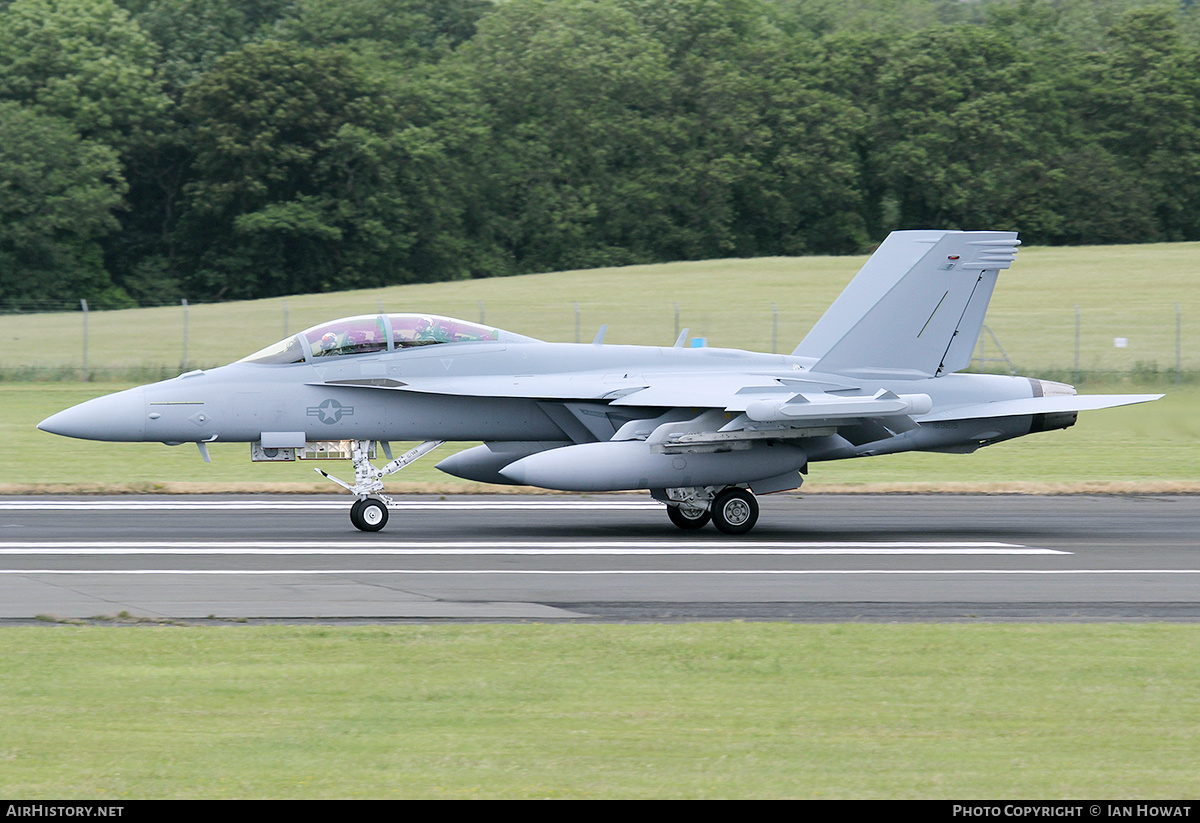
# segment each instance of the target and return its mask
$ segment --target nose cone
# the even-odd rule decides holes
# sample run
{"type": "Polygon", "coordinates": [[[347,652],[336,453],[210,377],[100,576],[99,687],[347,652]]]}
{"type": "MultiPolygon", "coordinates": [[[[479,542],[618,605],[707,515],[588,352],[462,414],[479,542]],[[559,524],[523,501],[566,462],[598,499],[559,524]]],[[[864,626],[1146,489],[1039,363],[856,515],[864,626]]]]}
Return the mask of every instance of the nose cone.
{"type": "Polygon", "coordinates": [[[40,422],[37,427],[46,432],[75,438],[108,441],[140,441],[144,439],[146,415],[146,405],[142,387],[125,391],[87,401],[53,415],[40,422]]]}

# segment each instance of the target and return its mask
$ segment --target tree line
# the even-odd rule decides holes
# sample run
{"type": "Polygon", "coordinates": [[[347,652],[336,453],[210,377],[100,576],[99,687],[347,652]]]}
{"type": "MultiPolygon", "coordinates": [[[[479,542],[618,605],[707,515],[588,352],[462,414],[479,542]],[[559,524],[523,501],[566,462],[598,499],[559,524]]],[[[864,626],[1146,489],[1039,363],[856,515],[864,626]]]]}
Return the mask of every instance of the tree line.
{"type": "Polygon", "coordinates": [[[1017,229],[1032,243],[1082,244],[1200,240],[1200,10],[1189,1],[1093,0],[339,0],[0,0],[0,308],[29,310],[84,298],[95,308],[222,300],[587,267],[740,256],[860,253],[897,228],[1017,229]]]}

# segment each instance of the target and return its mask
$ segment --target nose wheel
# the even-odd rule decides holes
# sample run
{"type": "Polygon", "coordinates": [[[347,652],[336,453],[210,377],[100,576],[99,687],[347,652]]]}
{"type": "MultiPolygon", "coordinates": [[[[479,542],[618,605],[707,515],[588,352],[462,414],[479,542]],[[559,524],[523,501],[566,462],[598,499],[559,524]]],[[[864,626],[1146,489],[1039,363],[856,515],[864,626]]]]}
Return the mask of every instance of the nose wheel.
{"type": "Polygon", "coordinates": [[[352,523],[358,530],[372,532],[379,531],[386,525],[388,518],[388,511],[386,505],[380,500],[373,498],[365,498],[356,501],[351,507],[350,518],[352,523]]]}

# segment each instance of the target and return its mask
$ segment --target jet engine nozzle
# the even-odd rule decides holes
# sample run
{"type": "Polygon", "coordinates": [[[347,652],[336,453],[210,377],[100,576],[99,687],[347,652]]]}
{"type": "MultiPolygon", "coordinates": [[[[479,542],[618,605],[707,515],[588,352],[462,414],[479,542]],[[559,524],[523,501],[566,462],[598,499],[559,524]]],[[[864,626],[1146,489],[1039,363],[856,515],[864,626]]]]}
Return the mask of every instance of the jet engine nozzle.
{"type": "Polygon", "coordinates": [[[1040,397],[1077,396],[1077,391],[1074,386],[1060,382],[1041,379],[1030,378],[1030,382],[1034,385],[1035,396],[1040,397]]]}

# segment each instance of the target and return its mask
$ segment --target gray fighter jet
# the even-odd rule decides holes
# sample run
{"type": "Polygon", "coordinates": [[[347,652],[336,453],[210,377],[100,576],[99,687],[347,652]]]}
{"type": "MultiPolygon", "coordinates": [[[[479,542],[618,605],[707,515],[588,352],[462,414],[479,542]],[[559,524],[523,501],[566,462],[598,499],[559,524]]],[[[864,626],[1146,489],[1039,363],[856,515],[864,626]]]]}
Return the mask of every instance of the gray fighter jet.
{"type": "Polygon", "coordinates": [[[207,461],[206,442],[249,441],[253,460],[349,457],[355,480],[347,483],[320,471],[356,497],[350,520],[360,530],[379,531],[389,518],[383,479],[446,441],[483,441],[438,463],[446,473],[476,481],[575,491],[649,490],[679,529],[698,529],[711,521],[720,532],[739,535],[753,528],[759,513],[755,495],[799,488],[810,463],[917,450],[962,453],[1018,436],[1072,426],[1078,412],[1154,400],[1162,395],[1078,395],[1070,385],[1031,378],[957,373],[969,365],[999,271],[1009,267],[1020,244],[1014,232],[903,231],[891,234],[790,356],[682,345],[685,335],[671,348],[602,344],[603,329],[593,344],[550,343],[480,324],[423,314],[362,315],[312,327],[232,364],[97,398],[54,415],[38,424],[45,431],[78,438],[113,441],[196,442],[207,461]],[[389,441],[425,441],[393,460],[389,441]],[[377,442],[391,461],[380,469],[371,462],[377,442]]]}

